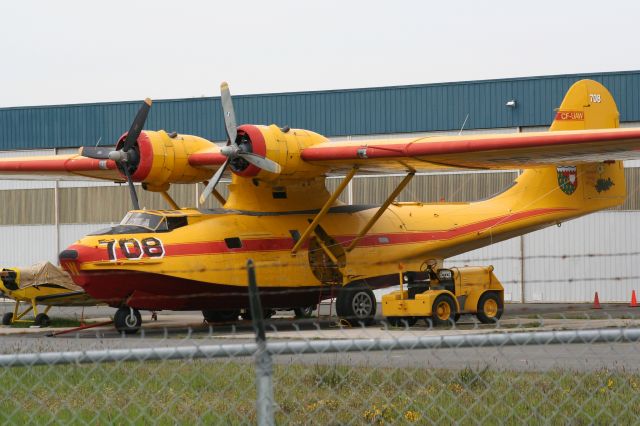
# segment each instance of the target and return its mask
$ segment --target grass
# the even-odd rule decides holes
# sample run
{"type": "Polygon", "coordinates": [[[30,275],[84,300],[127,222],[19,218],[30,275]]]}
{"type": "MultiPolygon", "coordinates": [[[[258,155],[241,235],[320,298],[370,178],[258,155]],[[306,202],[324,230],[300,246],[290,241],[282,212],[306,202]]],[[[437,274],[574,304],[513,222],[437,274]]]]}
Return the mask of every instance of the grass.
{"type": "MultiPolygon", "coordinates": [[[[337,365],[274,365],[276,424],[415,424],[434,423],[491,424],[553,423],[592,424],[635,423],[640,416],[640,375],[606,370],[582,373],[570,371],[530,372],[514,372],[467,368],[457,371],[420,368],[377,368],[337,365]]],[[[0,424],[84,423],[101,424],[123,423],[144,424],[255,424],[255,372],[249,358],[244,361],[211,360],[26,367],[4,368],[0,373],[3,393],[0,398],[0,424]]]]}
{"type": "MultiPolygon", "coordinates": [[[[55,317],[50,320],[51,321],[50,325],[45,328],[57,327],[61,328],[66,327],[70,328],[74,327],[78,327],[82,325],[80,321],[76,319],[66,318],[55,318],[55,317]]],[[[28,318],[23,322],[22,321],[11,324],[11,328],[28,328],[35,325],[33,318],[26,317],[28,318]]],[[[88,324],[95,323],[95,321],[85,321],[84,324],[88,324]]]]}

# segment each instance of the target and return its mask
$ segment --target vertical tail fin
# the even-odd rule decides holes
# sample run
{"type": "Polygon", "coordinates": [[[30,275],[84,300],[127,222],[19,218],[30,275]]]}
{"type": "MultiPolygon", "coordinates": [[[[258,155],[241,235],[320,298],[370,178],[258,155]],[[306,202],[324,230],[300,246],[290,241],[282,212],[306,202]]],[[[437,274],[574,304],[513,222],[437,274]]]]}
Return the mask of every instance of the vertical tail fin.
{"type": "Polygon", "coordinates": [[[592,80],[581,80],[572,85],[566,94],[562,104],[556,112],[555,118],[549,131],[579,130],[613,128],[619,127],[619,113],[615,101],[610,93],[604,86],[597,82],[592,80]]]}
{"type": "MultiPolygon", "coordinates": [[[[619,205],[623,203],[626,197],[626,185],[622,161],[605,162],[554,166],[527,170],[516,181],[527,189],[534,200],[536,192],[548,202],[557,205],[564,205],[586,213],[619,205]]],[[[581,80],[572,85],[555,115],[550,131],[563,131],[614,128],[619,127],[619,113],[615,102],[609,91],[601,84],[592,80],[581,80]]]]}

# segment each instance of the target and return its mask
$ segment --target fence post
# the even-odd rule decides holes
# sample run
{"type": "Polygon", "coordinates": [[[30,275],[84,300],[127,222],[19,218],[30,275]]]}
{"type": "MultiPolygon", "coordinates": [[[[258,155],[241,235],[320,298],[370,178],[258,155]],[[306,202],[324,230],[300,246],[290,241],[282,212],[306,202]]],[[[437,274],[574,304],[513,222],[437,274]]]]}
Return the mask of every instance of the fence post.
{"type": "Polygon", "coordinates": [[[250,307],[253,326],[256,336],[257,349],[255,354],[256,368],[257,392],[257,402],[256,402],[258,425],[263,426],[270,426],[274,425],[274,405],[272,375],[272,362],[271,355],[266,348],[266,337],[265,332],[264,317],[255,276],[255,265],[251,259],[247,261],[250,307]]]}

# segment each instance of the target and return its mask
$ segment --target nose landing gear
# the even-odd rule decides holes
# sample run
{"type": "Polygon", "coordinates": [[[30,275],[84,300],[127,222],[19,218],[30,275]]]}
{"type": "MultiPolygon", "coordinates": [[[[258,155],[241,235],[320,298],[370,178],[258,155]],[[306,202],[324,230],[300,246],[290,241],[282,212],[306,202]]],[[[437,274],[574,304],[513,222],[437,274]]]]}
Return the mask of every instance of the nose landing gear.
{"type": "Polygon", "coordinates": [[[117,331],[122,333],[123,332],[126,334],[134,334],[140,329],[142,321],[140,312],[136,309],[128,307],[120,307],[116,312],[114,319],[114,324],[117,331]]]}

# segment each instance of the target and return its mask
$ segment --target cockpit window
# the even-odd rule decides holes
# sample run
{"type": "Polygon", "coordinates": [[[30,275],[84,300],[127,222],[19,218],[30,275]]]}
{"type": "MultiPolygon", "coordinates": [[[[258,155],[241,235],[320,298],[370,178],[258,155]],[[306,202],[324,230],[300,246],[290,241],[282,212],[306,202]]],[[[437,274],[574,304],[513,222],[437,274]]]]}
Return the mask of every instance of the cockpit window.
{"type": "Polygon", "coordinates": [[[186,226],[188,223],[187,217],[185,216],[179,216],[175,217],[167,217],[167,223],[168,229],[169,231],[180,227],[186,226]]]}
{"type": "Polygon", "coordinates": [[[157,231],[155,232],[167,231],[168,229],[166,218],[162,216],[145,213],[135,212],[129,212],[120,223],[120,225],[127,226],[136,226],[145,228],[152,232],[157,231]]]}
{"type": "Polygon", "coordinates": [[[175,229],[188,225],[188,220],[186,216],[181,216],[173,215],[165,216],[161,214],[155,214],[140,212],[129,212],[122,220],[119,225],[97,231],[89,235],[129,234],[156,232],[169,232],[175,229]]]}

